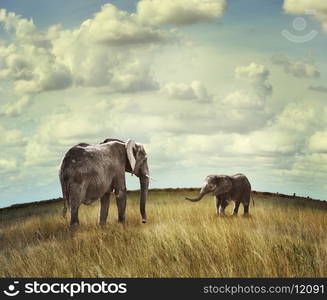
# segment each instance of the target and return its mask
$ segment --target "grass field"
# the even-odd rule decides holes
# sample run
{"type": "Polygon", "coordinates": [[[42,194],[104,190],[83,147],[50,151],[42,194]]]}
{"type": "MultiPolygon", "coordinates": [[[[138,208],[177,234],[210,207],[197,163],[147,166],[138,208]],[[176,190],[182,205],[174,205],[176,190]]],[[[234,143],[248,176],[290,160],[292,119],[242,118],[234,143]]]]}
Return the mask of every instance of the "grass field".
{"type": "MultiPolygon", "coordinates": [[[[216,217],[213,199],[209,195],[197,204],[182,200],[185,195],[196,195],[197,191],[180,191],[150,191],[147,207],[148,215],[148,224],[141,223],[138,207],[138,194],[129,193],[127,208],[126,223],[122,225],[117,223],[117,209],[113,198],[111,202],[108,224],[102,227],[98,226],[99,205],[83,206],[80,211],[81,226],[75,230],[69,230],[68,220],[61,217],[62,203],[50,203],[0,211],[0,277],[327,277],[327,205],[321,205],[311,201],[280,198],[255,194],[255,206],[250,205],[250,218],[241,217],[244,208],[240,207],[240,217],[216,217]]],[[[229,213],[232,207],[228,207],[229,213]]]]}

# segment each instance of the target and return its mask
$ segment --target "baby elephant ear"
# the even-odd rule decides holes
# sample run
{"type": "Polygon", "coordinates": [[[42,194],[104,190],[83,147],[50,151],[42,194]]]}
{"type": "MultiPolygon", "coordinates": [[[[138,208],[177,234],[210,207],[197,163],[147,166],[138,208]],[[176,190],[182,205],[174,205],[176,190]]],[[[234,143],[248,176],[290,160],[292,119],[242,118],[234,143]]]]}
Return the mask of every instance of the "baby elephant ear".
{"type": "Polygon", "coordinates": [[[220,194],[229,193],[231,191],[232,187],[232,179],[228,176],[224,176],[219,178],[217,186],[217,192],[220,194]]]}
{"type": "Polygon", "coordinates": [[[134,140],[129,139],[125,144],[126,151],[128,159],[130,163],[132,171],[132,175],[133,173],[135,168],[136,162],[133,152],[133,150],[136,144],[134,140]]]}

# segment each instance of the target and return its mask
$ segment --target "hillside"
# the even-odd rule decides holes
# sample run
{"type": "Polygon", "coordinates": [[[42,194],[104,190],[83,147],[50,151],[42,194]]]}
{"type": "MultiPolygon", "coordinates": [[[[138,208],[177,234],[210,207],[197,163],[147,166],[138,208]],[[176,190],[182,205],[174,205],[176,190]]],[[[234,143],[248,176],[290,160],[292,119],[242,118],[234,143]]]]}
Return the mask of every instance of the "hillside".
{"type": "Polygon", "coordinates": [[[251,203],[249,219],[242,217],[243,207],[238,217],[217,217],[212,198],[208,196],[198,203],[191,203],[183,200],[185,195],[192,196],[198,194],[198,189],[150,190],[147,208],[150,222],[141,225],[138,207],[138,195],[136,191],[130,192],[127,206],[126,225],[117,224],[117,211],[114,199],[112,198],[108,225],[101,227],[97,224],[99,209],[98,203],[89,207],[83,206],[80,215],[81,226],[76,230],[71,230],[68,225],[68,219],[61,218],[62,198],[37,203],[18,205],[0,210],[0,277],[7,277],[327,277],[327,202],[278,194],[253,192],[255,207],[251,203]]]}

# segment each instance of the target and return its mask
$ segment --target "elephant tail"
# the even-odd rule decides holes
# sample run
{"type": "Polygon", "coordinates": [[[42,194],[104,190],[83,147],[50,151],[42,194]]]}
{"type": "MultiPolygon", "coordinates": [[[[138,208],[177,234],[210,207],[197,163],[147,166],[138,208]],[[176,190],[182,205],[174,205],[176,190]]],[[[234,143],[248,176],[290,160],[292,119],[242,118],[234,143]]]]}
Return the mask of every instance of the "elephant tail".
{"type": "Polygon", "coordinates": [[[251,192],[251,196],[253,207],[255,206],[255,202],[252,194],[251,192]]]}
{"type": "Polygon", "coordinates": [[[62,213],[65,218],[67,210],[68,209],[70,209],[70,195],[69,190],[70,192],[69,180],[69,176],[63,172],[61,172],[60,175],[60,179],[62,191],[63,197],[64,202],[63,207],[62,213]]]}
{"type": "Polygon", "coordinates": [[[63,217],[65,217],[68,209],[70,209],[69,188],[69,184],[68,182],[64,182],[63,186],[62,184],[62,189],[64,201],[62,212],[63,217]]]}
{"type": "Polygon", "coordinates": [[[69,183],[69,182],[67,178],[64,178],[64,197],[66,201],[66,203],[69,209],[70,205],[70,195],[69,190],[70,192],[69,183]]]}

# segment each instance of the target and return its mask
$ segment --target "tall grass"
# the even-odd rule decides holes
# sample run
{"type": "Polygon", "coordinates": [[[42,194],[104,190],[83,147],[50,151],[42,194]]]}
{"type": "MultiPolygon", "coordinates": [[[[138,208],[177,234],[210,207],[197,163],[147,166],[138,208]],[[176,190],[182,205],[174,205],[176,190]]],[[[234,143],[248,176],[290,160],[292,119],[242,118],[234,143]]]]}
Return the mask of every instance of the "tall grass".
{"type": "MultiPolygon", "coordinates": [[[[186,192],[150,192],[147,208],[149,219],[147,224],[141,224],[136,194],[130,194],[128,201],[125,225],[117,224],[117,208],[112,198],[108,224],[102,227],[98,225],[99,204],[80,208],[80,216],[81,226],[75,230],[71,230],[68,225],[68,220],[61,217],[59,204],[50,204],[45,207],[34,206],[0,213],[0,277],[327,277],[327,210],[307,206],[303,207],[284,199],[255,197],[255,207],[250,207],[250,217],[246,218],[242,217],[242,206],[239,217],[216,217],[213,201],[209,196],[197,203],[186,202],[182,199],[186,192]]],[[[192,197],[196,192],[187,193],[192,197]]]]}

